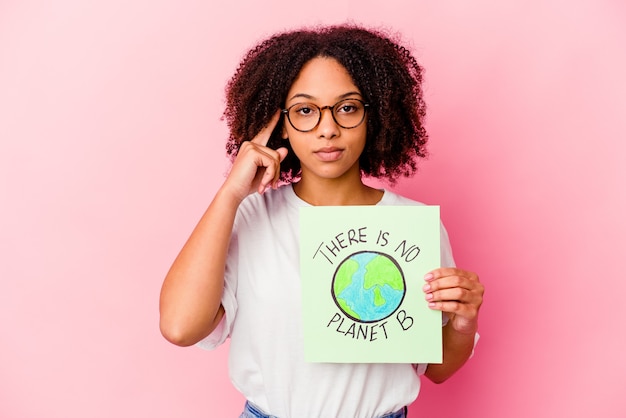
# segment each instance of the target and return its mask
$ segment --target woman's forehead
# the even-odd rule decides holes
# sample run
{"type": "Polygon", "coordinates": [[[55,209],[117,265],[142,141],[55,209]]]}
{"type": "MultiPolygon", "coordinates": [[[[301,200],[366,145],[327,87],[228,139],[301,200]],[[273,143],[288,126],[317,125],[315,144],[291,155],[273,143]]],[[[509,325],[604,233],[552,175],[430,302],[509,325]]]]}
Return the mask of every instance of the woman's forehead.
{"type": "Polygon", "coordinates": [[[356,86],[346,68],[333,58],[323,57],[316,57],[305,64],[291,86],[287,95],[287,101],[291,101],[304,98],[310,100],[339,100],[354,95],[360,95],[360,91],[356,86]]]}

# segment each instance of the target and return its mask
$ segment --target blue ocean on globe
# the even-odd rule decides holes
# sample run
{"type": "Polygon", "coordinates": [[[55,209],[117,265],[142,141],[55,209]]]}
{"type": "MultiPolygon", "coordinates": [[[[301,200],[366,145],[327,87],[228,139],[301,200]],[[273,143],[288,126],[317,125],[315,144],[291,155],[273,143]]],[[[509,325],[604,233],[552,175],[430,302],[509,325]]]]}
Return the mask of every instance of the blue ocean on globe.
{"type": "Polygon", "coordinates": [[[343,312],[354,320],[361,322],[375,322],[389,317],[399,306],[404,298],[405,290],[405,284],[402,272],[398,265],[392,258],[385,254],[371,251],[366,251],[353,254],[344,260],[337,269],[333,282],[333,294],[336,303],[343,312]]]}

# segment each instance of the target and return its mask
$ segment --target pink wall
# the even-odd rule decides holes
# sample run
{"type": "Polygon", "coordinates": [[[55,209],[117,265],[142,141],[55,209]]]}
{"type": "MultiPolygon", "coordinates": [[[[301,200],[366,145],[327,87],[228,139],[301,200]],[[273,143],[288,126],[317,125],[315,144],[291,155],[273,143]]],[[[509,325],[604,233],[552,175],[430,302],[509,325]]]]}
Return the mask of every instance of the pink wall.
{"type": "Polygon", "coordinates": [[[481,324],[482,338],[475,358],[450,381],[440,386],[425,384],[421,397],[411,408],[411,415],[449,417],[626,417],[623,305],[626,279],[623,272],[626,201],[624,189],[626,141],[626,7],[622,0],[534,1],[421,1],[409,8],[396,1],[316,1],[302,18],[281,1],[222,2],[214,8],[203,2],[113,0],[109,2],[5,0],[0,3],[0,339],[0,417],[235,417],[243,400],[228,383],[225,346],[215,353],[172,347],[159,335],[157,303],[161,280],[175,255],[220,183],[227,164],[222,150],[226,131],[221,116],[224,85],[246,48],[273,31],[311,23],[335,23],[351,18],[360,23],[391,26],[411,41],[426,73],[431,155],[416,178],[402,182],[396,189],[411,197],[440,205],[460,265],[479,272],[487,289],[481,324]]]}

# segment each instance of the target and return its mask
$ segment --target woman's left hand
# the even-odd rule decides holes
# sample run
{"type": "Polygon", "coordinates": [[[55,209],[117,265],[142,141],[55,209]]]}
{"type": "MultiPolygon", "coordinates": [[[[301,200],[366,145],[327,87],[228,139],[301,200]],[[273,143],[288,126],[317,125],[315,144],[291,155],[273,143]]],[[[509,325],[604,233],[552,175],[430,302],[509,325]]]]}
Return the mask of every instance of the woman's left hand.
{"type": "Polygon", "coordinates": [[[429,308],[442,311],[448,315],[451,325],[457,332],[465,334],[474,334],[478,328],[478,312],[483,300],[484,287],[480,282],[478,276],[474,273],[455,268],[441,268],[432,271],[423,278],[426,282],[423,288],[429,308]]]}

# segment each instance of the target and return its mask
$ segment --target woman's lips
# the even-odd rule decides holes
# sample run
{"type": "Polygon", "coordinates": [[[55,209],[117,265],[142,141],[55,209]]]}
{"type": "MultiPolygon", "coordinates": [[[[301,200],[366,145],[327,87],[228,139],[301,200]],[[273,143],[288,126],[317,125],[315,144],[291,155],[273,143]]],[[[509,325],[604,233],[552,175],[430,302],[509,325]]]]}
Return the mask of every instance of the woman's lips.
{"type": "Polygon", "coordinates": [[[323,148],[316,151],[314,153],[320,160],[325,161],[333,161],[338,160],[341,156],[343,150],[333,147],[326,147],[328,148],[323,148]]]}

